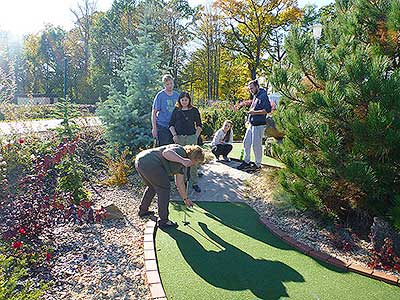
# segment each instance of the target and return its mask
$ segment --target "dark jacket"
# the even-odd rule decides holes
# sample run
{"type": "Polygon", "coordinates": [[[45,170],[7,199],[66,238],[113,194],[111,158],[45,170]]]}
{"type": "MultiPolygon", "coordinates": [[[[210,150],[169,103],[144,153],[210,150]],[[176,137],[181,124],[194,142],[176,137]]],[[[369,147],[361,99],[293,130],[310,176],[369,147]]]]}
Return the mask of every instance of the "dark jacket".
{"type": "Polygon", "coordinates": [[[177,108],[176,107],[172,113],[171,119],[169,125],[174,127],[177,135],[195,135],[197,127],[202,127],[201,119],[199,111],[196,107],[192,107],[191,109],[187,110],[182,110],[177,108]]]}
{"type": "MultiPolygon", "coordinates": [[[[266,112],[269,113],[271,112],[271,105],[266,92],[264,88],[260,88],[258,93],[253,97],[253,101],[250,107],[255,109],[253,110],[260,110],[265,109],[266,112]]],[[[249,120],[250,124],[253,126],[266,125],[266,119],[267,115],[250,115],[249,120]]]]}

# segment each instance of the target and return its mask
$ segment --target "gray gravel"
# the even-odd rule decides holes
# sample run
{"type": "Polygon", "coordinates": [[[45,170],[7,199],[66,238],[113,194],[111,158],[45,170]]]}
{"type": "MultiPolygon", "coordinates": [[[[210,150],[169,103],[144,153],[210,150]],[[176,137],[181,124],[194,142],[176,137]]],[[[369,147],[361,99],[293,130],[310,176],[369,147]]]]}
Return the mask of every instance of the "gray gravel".
{"type": "Polygon", "coordinates": [[[44,299],[50,300],[69,299],[83,300],[114,299],[119,300],[138,299],[142,300],[151,299],[149,290],[146,284],[143,254],[143,232],[145,225],[145,221],[137,217],[137,208],[140,197],[135,195],[141,193],[141,188],[130,186],[119,188],[95,187],[101,196],[93,193],[96,205],[104,205],[111,202],[118,206],[126,217],[122,220],[107,220],[100,224],[79,226],[71,224],[57,227],[54,232],[56,237],[55,244],[56,251],[51,274],[56,283],[46,293],[44,299]]]}

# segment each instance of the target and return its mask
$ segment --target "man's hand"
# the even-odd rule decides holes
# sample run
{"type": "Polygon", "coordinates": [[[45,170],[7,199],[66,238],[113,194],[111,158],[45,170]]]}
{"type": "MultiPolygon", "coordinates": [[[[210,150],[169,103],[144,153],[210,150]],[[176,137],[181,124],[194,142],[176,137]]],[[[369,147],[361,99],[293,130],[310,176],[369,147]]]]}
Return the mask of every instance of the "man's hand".
{"type": "Polygon", "coordinates": [[[153,138],[157,138],[157,128],[153,128],[152,130],[152,134],[153,138]]]}
{"type": "Polygon", "coordinates": [[[255,114],[255,112],[252,108],[251,110],[249,110],[248,114],[253,115],[255,114]]]}
{"type": "Polygon", "coordinates": [[[184,201],[185,205],[189,208],[192,208],[193,206],[193,202],[188,198],[184,199],[184,201]]]}

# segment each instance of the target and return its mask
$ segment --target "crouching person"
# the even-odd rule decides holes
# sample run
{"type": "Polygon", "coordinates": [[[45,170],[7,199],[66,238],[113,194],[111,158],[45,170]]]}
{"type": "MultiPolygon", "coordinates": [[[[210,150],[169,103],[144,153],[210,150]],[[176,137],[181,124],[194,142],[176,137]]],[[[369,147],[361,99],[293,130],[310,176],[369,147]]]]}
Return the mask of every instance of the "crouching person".
{"type": "Polygon", "coordinates": [[[226,120],[223,124],[223,125],[215,134],[213,139],[211,143],[212,151],[212,152],[215,156],[218,161],[221,155],[222,155],[224,160],[226,161],[230,161],[228,155],[232,150],[233,136],[232,121],[228,120],[226,120]]]}
{"type": "Polygon", "coordinates": [[[201,147],[193,145],[182,146],[173,144],[143,151],[137,155],[135,162],[136,169],[144,182],[147,186],[144,192],[139,209],[139,216],[143,217],[151,215],[155,212],[149,211],[149,207],[156,193],[158,197],[158,212],[159,218],[158,225],[160,228],[173,227],[178,227],[177,223],[173,222],[168,218],[169,214],[168,208],[170,199],[170,185],[169,176],[175,175],[176,187],[186,206],[190,207],[194,204],[188,197],[185,182],[185,176],[186,168],[197,165],[204,161],[204,153],[201,147]]]}

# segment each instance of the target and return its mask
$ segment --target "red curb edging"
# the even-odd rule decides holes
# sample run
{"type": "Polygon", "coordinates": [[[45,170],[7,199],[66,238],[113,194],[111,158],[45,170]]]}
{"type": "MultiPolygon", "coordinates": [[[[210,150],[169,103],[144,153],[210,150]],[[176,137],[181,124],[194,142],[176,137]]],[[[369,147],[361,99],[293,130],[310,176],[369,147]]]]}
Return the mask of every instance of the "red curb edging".
{"type": "Polygon", "coordinates": [[[146,276],[150,291],[151,295],[151,299],[156,300],[167,300],[165,292],[161,282],[160,274],[159,273],[156,254],[154,244],[154,240],[156,229],[156,222],[152,221],[148,221],[145,228],[143,237],[144,241],[144,264],[146,272],[146,276]]]}
{"type": "Polygon", "coordinates": [[[264,217],[260,217],[260,222],[274,235],[297,250],[311,257],[337,267],[341,269],[356,273],[394,285],[400,286],[400,279],[395,276],[391,275],[372,269],[361,266],[357,264],[345,261],[329,255],[320,251],[315,250],[308,246],[297,241],[286,233],[277,227],[264,217]]]}
{"type": "Polygon", "coordinates": [[[374,271],[371,276],[376,279],[389,283],[396,282],[392,284],[399,284],[399,281],[400,279],[393,275],[391,275],[375,270],[374,271]]]}

